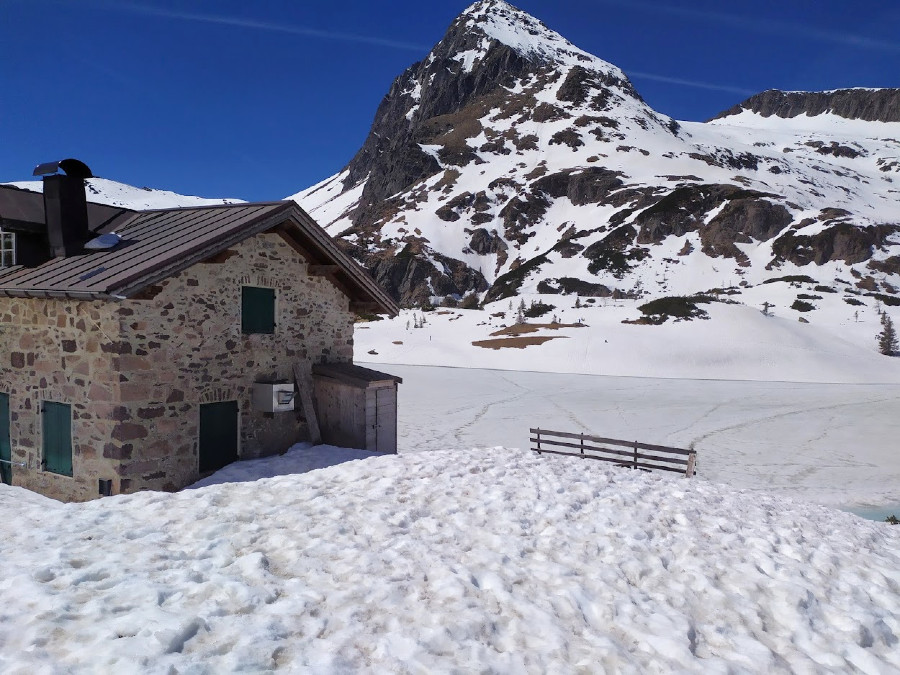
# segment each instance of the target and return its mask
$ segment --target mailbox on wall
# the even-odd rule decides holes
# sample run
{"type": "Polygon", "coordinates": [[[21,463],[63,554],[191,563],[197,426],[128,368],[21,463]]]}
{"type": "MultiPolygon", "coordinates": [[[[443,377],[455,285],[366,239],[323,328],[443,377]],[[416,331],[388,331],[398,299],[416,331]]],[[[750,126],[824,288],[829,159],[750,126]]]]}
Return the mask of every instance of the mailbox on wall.
{"type": "Polygon", "coordinates": [[[282,412],[294,410],[294,398],[295,392],[293,382],[284,382],[271,383],[259,382],[253,384],[251,402],[254,409],[266,412],[282,412]]]}

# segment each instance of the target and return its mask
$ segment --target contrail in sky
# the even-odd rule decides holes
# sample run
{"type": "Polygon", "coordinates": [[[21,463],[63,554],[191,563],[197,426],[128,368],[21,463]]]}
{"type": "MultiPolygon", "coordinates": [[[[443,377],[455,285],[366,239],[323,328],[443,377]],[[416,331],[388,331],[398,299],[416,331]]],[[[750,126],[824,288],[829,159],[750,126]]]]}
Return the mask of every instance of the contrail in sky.
{"type": "Polygon", "coordinates": [[[411,43],[370,36],[322,30],[289,24],[213,14],[177,11],[128,2],[117,2],[115,3],[101,3],[102,8],[165,18],[284,33],[327,40],[359,43],[417,52],[427,52],[431,47],[411,43]]]}
{"type": "Polygon", "coordinates": [[[806,24],[755,19],[721,12],[699,10],[694,8],[667,5],[647,0],[597,0],[606,4],[612,4],[627,8],[712,22],[761,33],[798,37],[878,51],[900,52],[900,42],[896,42],[812,27],[806,24]]]}
{"type": "Polygon", "coordinates": [[[758,93],[758,91],[733,86],[716,84],[665,76],[637,71],[631,71],[625,70],[626,74],[630,77],[697,88],[709,90],[740,94],[749,96],[758,93]]]}

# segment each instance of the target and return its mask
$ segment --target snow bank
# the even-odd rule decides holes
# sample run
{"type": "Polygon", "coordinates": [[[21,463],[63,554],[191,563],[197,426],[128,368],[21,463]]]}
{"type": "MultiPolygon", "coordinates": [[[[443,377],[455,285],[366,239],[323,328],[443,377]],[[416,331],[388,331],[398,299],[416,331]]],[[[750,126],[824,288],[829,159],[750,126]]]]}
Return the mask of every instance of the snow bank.
{"type": "Polygon", "coordinates": [[[247,482],[284,475],[306,473],[315,470],[337,465],[349,461],[384,455],[363,450],[343,448],[327,445],[312,446],[309,442],[295,445],[283,454],[256,459],[233,462],[208,477],[188,487],[197,488],[226,483],[247,482]]]}
{"type": "Polygon", "coordinates": [[[216,486],[174,494],[144,493],[78,505],[62,505],[19,489],[0,486],[0,562],[4,571],[0,584],[0,670],[7,672],[254,672],[279,668],[307,672],[576,672],[777,672],[831,670],[878,672],[900,668],[900,529],[829,510],[757,494],[747,495],[699,481],[632,472],[567,458],[532,457],[528,452],[493,449],[372,458],[295,476],[216,486]]]}

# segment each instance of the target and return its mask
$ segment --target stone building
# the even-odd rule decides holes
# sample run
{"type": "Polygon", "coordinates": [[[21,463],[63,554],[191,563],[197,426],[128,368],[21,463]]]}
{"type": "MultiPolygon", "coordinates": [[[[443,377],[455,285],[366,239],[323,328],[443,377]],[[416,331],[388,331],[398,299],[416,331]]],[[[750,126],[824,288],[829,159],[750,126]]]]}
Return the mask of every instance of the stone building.
{"type": "Polygon", "coordinates": [[[328,235],[294,202],[251,203],[162,210],[138,211],[86,203],[83,181],[90,169],[73,159],[50,166],[42,194],[0,186],[0,232],[13,265],[0,266],[0,455],[3,480],[59,499],[76,501],[146,489],[175,490],[236,459],[282,451],[309,436],[303,406],[291,404],[292,385],[280,407],[287,412],[269,412],[254,403],[254,384],[293,383],[296,365],[301,388],[316,364],[351,364],[355,313],[397,313],[396,305],[358,265],[339,250],[328,235]]]}

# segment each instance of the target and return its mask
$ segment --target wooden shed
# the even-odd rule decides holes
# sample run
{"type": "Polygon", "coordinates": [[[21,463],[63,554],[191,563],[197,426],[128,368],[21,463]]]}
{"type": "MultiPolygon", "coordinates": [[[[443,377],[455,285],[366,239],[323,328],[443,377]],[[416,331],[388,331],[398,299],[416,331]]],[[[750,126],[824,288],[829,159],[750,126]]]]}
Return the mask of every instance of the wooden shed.
{"type": "Polygon", "coordinates": [[[348,363],[314,365],[312,370],[319,425],[323,442],[332,445],[388,453],[397,453],[397,386],[403,380],[399,377],[348,363]]]}

